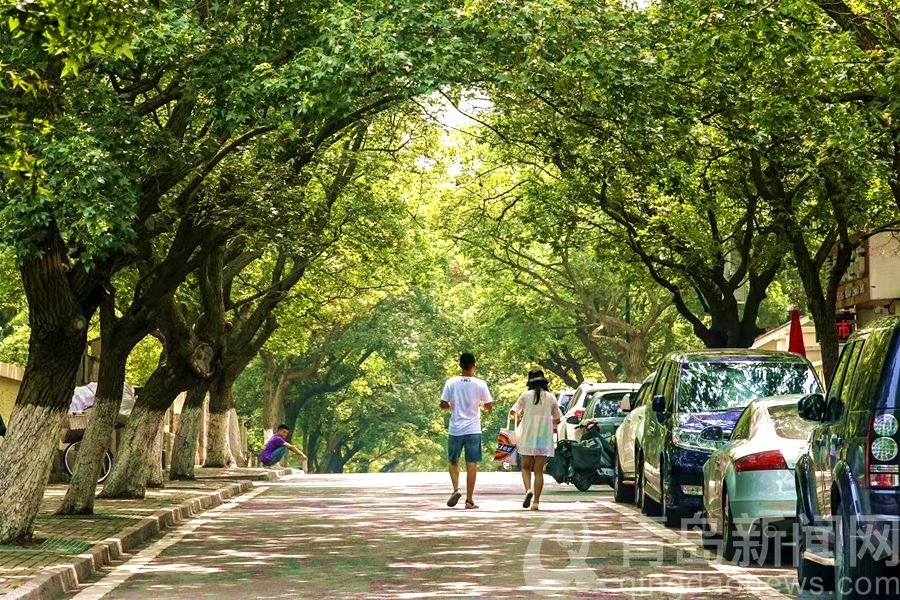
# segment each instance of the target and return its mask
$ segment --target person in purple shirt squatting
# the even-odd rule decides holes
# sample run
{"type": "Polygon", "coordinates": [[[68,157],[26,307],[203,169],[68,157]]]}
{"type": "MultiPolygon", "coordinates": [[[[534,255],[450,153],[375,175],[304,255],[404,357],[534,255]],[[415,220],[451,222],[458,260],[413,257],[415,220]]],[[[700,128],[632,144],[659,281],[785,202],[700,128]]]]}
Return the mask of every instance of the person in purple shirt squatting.
{"type": "Polygon", "coordinates": [[[299,456],[302,462],[306,460],[307,456],[295,446],[286,441],[290,431],[289,427],[285,424],[280,424],[274,433],[265,444],[259,456],[260,461],[265,467],[270,467],[278,463],[289,450],[299,456]]]}

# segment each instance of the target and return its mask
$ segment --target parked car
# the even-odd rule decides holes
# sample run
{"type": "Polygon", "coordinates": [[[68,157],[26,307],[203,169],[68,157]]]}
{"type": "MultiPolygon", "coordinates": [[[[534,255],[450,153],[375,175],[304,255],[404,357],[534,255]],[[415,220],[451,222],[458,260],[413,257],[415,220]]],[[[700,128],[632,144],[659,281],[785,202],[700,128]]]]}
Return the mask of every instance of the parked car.
{"type": "Polygon", "coordinates": [[[557,391],[556,396],[560,408],[561,414],[566,412],[573,397],[576,390],[568,389],[557,391]]]}
{"type": "Polygon", "coordinates": [[[577,441],[576,428],[584,415],[585,407],[593,392],[602,391],[621,391],[626,392],[638,389],[639,384],[627,383],[606,383],[584,382],[577,388],[557,429],[559,440],[577,441]]]}
{"type": "Polygon", "coordinates": [[[632,392],[620,390],[605,391],[601,390],[589,393],[585,409],[580,421],[576,421],[575,436],[574,441],[580,441],[588,428],[595,427],[599,430],[595,433],[611,443],[615,432],[624,419],[627,413],[622,410],[622,399],[632,392]]]}
{"type": "Polygon", "coordinates": [[[796,467],[798,534],[798,579],[803,588],[834,586],[837,598],[867,597],[866,585],[872,586],[872,596],[887,597],[887,593],[877,594],[875,587],[885,570],[885,561],[896,561],[900,542],[900,458],[898,454],[900,395],[900,317],[887,317],[852,335],[844,348],[826,396],[815,394],[803,398],[798,405],[799,415],[814,424],[807,451],[798,461],[796,467]]]}
{"type": "Polygon", "coordinates": [[[643,434],[645,414],[652,390],[655,373],[651,373],[641,386],[638,392],[633,392],[624,397],[622,403],[622,410],[627,413],[621,424],[615,432],[614,445],[616,453],[615,469],[616,477],[613,484],[615,501],[620,503],[629,502],[634,502],[636,498],[635,489],[636,476],[635,457],[643,434]]]}
{"type": "MultiPolygon", "coordinates": [[[[723,556],[729,560],[735,560],[738,548],[744,550],[739,558],[745,561],[752,558],[745,553],[757,543],[786,539],[792,531],[796,513],[796,491],[793,470],[799,456],[805,452],[808,436],[814,426],[799,416],[796,403],[804,396],[795,394],[755,400],[741,414],[728,441],[715,450],[703,468],[703,510],[709,534],[722,537],[721,545],[723,556]]],[[[703,435],[712,442],[721,442],[725,436],[722,428],[708,428],[703,435]]]]}
{"type": "Polygon", "coordinates": [[[646,413],[644,430],[639,457],[638,486],[642,499],[642,511],[647,515],[664,517],[668,525],[673,526],[702,508],[703,478],[702,467],[719,444],[700,434],[708,427],[720,427],[723,433],[730,435],[735,423],[745,407],[752,401],[761,397],[797,393],[814,393],[820,391],[820,385],[813,367],[804,357],[786,352],[729,349],[694,352],[674,353],[663,361],[655,378],[649,407],[646,413]]]}

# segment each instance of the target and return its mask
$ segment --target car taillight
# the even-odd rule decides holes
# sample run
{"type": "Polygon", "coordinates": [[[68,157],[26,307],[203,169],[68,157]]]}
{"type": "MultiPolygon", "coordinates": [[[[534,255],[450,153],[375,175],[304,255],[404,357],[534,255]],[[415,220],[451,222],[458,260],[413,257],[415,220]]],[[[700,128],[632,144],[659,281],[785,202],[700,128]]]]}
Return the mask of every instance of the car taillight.
{"type": "Polygon", "coordinates": [[[867,468],[870,487],[880,489],[892,489],[900,487],[900,464],[897,464],[899,450],[896,438],[900,425],[895,415],[888,413],[880,413],[873,415],[867,437],[867,468]]]}
{"type": "Polygon", "coordinates": [[[748,455],[735,461],[735,470],[739,472],[786,469],[788,468],[785,458],[779,450],[772,450],[748,455]]]}
{"type": "Polygon", "coordinates": [[[580,420],[583,416],[586,410],[582,409],[577,409],[574,413],[575,417],[580,420]]]}

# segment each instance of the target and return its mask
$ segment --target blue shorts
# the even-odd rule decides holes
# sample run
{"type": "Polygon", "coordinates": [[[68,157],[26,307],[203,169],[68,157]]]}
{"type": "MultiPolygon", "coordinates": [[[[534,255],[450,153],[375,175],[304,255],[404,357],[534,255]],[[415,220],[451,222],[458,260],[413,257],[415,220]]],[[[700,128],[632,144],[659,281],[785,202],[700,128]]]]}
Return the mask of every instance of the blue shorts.
{"type": "Polygon", "coordinates": [[[465,447],[465,459],[467,463],[477,463],[482,461],[482,433],[456,436],[450,434],[448,442],[448,458],[451,463],[457,463],[462,453],[465,447]]]}
{"type": "Polygon", "coordinates": [[[261,461],[264,466],[271,466],[277,463],[286,455],[287,449],[284,445],[274,450],[271,457],[270,461],[268,462],[261,461]]]}

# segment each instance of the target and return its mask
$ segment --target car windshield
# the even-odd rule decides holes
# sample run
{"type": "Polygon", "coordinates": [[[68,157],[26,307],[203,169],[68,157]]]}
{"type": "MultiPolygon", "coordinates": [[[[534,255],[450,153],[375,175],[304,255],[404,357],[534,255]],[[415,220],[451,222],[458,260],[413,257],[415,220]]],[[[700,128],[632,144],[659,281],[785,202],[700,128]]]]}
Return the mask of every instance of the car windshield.
{"type": "Polygon", "coordinates": [[[768,411],[773,423],[776,433],[779,437],[787,439],[802,440],[807,439],[809,433],[816,425],[816,423],[805,420],[799,416],[796,404],[786,404],[788,405],[769,406],[768,411]]]}
{"type": "Polygon", "coordinates": [[[725,362],[706,362],[686,363],[683,367],[679,392],[679,410],[683,412],[697,412],[723,410],[744,407],[757,398],[779,395],[820,392],[819,384],[813,370],[804,364],[773,361],[729,361],[725,362]]]}
{"type": "Polygon", "coordinates": [[[597,398],[595,403],[593,416],[596,418],[621,416],[624,414],[621,410],[621,401],[628,392],[626,391],[616,392],[604,393],[597,398]]]}

